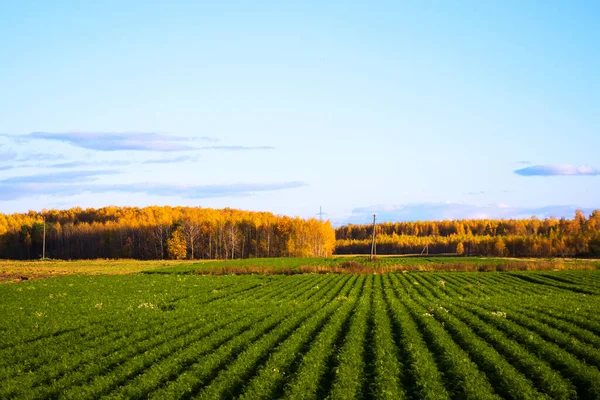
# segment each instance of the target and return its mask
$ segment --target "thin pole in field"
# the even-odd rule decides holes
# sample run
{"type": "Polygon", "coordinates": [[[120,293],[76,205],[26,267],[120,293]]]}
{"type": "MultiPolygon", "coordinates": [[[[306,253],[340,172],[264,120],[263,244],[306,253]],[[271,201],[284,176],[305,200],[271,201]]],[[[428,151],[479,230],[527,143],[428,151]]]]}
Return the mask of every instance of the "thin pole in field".
{"type": "Polygon", "coordinates": [[[373,214],[373,228],[372,243],[370,257],[370,261],[374,261],[373,260],[376,254],[376,244],[375,240],[376,230],[376,214],[373,214]]]}
{"type": "Polygon", "coordinates": [[[42,260],[46,259],[45,258],[46,239],[46,232],[45,215],[43,218],[43,249],[42,260]]]}

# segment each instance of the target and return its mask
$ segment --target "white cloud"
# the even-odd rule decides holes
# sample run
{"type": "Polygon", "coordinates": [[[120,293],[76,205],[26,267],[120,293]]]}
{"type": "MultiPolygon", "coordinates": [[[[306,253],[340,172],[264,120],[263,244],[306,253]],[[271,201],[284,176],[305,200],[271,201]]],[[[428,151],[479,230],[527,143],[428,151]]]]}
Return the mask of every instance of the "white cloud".
{"type": "Polygon", "coordinates": [[[515,173],[522,176],[591,176],[600,175],[600,171],[588,165],[575,166],[568,164],[554,164],[552,165],[537,165],[515,170],[515,173]]]}

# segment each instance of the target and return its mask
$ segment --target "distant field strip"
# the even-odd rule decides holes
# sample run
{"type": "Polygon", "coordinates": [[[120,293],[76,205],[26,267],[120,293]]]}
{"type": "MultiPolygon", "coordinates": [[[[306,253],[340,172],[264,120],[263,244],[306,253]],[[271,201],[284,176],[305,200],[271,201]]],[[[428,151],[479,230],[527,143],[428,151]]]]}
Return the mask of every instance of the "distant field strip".
{"type": "Polygon", "coordinates": [[[546,271],[542,272],[421,272],[374,274],[321,274],[218,276],[183,275],[179,273],[112,276],[72,276],[0,285],[0,398],[45,399],[49,398],[164,399],[357,399],[600,399],[600,271],[546,271]]]}
{"type": "Polygon", "coordinates": [[[261,274],[266,275],[283,274],[288,275],[306,273],[377,273],[430,271],[479,271],[483,272],[498,271],[547,271],[570,270],[600,270],[600,261],[589,259],[565,259],[561,258],[547,259],[529,259],[478,257],[428,256],[384,256],[372,261],[367,257],[361,256],[345,256],[343,257],[313,258],[272,258],[227,260],[196,262],[188,262],[163,268],[149,268],[143,272],[150,274],[189,274],[202,275],[261,274]]]}

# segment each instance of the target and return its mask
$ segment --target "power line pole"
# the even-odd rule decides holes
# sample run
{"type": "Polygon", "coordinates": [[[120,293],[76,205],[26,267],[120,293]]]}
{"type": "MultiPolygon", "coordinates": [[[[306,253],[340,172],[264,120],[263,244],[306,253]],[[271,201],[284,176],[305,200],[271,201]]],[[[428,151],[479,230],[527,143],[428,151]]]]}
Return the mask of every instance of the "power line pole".
{"type": "Polygon", "coordinates": [[[322,210],[322,206],[320,206],[320,211],[315,215],[319,216],[319,220],[322,221],[323,221],[323,216],[329,215],[328,214],[323,212],[322,210]]]}
{"type": "Polygon", "coordinates": [[[372,243],[370,257],[370,261],[373,261],[375,256],[376,256],[376,244],[375,240],[376,234],[376,214],[373,214],[373,228],[372,243]]]}
{"type": "Polygon", "coordinates": [[[45,216],[43,216],[43,249],[42,260],[46,259],[45,258],[46,240],[46,229],[45,216]]]}

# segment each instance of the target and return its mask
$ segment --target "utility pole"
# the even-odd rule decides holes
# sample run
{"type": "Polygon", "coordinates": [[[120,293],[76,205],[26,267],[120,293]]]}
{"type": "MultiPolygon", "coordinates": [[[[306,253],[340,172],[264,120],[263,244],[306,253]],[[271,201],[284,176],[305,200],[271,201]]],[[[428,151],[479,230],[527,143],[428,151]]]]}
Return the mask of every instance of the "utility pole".
{"type": "Polygon", "coordinates": [[[373,227],[372,244],[371,248],[370,261],[373,261],[376,255],[376,244],[375,240],[376,234],[376,214],[373,214],[373,227]]]}
{"type": "Polygon", "coordinates": [[[42,260],[46,259],[45,258],[46,240],[46,231],[45,216],[43,216],[43,249],[42,260]]]}
{"type": "Polygon", "coordinates": [[[322,210],[322,206],[320,206],[320,208],[319,213],[315,214],[319,216],[319,220],[322,221],[324,215],[328,215],[328,214],[323,212],[322,210]]]}

